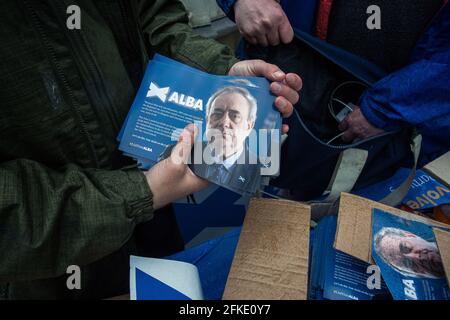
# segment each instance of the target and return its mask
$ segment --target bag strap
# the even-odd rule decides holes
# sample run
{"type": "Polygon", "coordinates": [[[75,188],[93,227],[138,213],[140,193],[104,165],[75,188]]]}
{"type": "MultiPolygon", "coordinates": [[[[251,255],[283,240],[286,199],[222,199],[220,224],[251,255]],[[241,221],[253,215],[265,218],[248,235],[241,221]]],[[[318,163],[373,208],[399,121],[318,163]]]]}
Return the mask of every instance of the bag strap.
{"type": "MultiPolygon", "coordinates": [[[[415,177],[417,169],[418,161],[421,149],[422,135],[417,135],[412,139],[411,146],[412,151],[414,154],[414,164],[409,175],[397,189],[378,202],[394,207],[398,206],[406,196],[415,177]]],[[[339,197],[335,197],[336,192],[338,192],[336,186],[336,191],[332,194],[335,194],[319,201],[315,200],[308,202],[311,206],[312,219],[317,221],[324,216],[337,214],[339,207],[339,197]]],[[[338,176],[339,172],[335,175],[338,176]]],[[[341,166],[337,166],[338,169],[341,166]]],[[[351,178],[352,181],[355,178],[351,178]]],[[[340,190],[338,195],[340,196],[340,190]]],[[[356,183],[357,177],[355,181],[356,183]]]]}
{"type": "Polygon", "coordinates": [[[414,164],[409,175],[398,188],[378,202],[394,207],[400,204],[407,194],[416,175],[418,161],[421,149],[422,141],[422,136],[417,134],[413,139],[411,146],[412,151],[414,155],[414,164]]]}
{"type": "Polygon", "coordinates": [[[372,85],[389,74],[386,71],[373,63],[359,56],[340,48],[298,29],[294,29],[294,33],[297,38],[315,50],[320,54],[329,60],[348,72],[368,85],[372,85]]]}
{"type": "Polygon", "coordinates": [[[330,192],[329,193],[325,201],[330,201],[338,198],[341,192],[350,192],[353,188],[361,173],[362,172],[368,157],[368,151],[366,150],[354,148],[350,148],[341,152],[331,179],[326,192],[330,192]]]}

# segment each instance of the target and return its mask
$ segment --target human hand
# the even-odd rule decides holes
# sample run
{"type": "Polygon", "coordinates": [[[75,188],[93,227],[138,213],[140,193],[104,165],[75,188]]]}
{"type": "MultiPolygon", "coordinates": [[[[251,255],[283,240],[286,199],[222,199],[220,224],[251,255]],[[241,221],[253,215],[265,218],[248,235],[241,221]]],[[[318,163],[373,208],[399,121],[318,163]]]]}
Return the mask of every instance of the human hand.
{"type": "Polygon", "coordinates": [[[374,127],[365,117],[360,108],[357,105],[353,112],[347,115],[347,117],[339,124],[339,129],[344,132],[342,138],[344,142],[350,142],[357,138],[365,139],[385,132],[384,130],[374,127]]]}
{"type": "Polygon", "coordinates": [[[191,150],[198,132],[198,128],[191,124],[185,128],[181,134],[178,142],[172,150],[170,157],[158,163],[145,173],[146,178],[153,195],[153,208],[158,209],[176,200],[188,195],[196,192],[208,186],[208,182],[195,175],[187,165],[191,150]]]}
{"type": "Polygon", "coordinates": [[[243,37],[252,44],[259,44],[263,46],[273,45],[273,46],[277,45],[281,42],[286,44],[291,42],[294,36],[293,29],[285,13],[278,2],[274,0],[237,0],[234,6],[235,18],[236,24],[243,37]]]}
{"type": "MultiPolygon", "coordinates": [[[[292,73],[286,74],[275,65],[267,63],[262,60],[245,60],[237,63],[232,66],[229,72],[229,76],[264,76],[271,82],[270,89],[277,97],[275,101],[275,105],[285,119],[293,114],[293,107],[299,100],[299,92],[302,87],[302,81],[299,75],[292,73]]],[[[284,124],[282,130],[283,133],[287,133],[289,129],[288,125],[284,124]]]]}

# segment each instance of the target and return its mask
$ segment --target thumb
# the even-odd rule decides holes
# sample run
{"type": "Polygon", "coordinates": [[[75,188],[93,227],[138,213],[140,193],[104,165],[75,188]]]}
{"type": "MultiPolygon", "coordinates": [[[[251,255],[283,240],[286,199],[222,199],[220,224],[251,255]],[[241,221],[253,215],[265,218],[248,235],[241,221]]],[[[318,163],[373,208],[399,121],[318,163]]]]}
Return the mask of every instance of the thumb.
{"type": "Polygon", "coordinates": [[[183,164],[188,164],[190,159],[191,151],[193,145],[198,134],[198,129],[194,124],[190,124],[185,127],[180,135],[178,142],[173,149],[170,158],[173,163],[178,165],[183,164]]]}
{"type": "Polygon", "coordinates": [[[255,71],[258,75],[263,76],[269,80],[272,81],[281,82],[285,79],[286,75],[278,66],[261,61],[261,63],[256,65],[255,67],[255,71]]]}
{"type": "Polygon", "coordinates": [[[286,77],[285,73],[280,70],[276,65],[270,64],[262,60],[246,60],[236,63],[231,69],[228,75],[237,76],[262,76],[266,78],[271,81],[275,81],[282,82],[286,77]]]}

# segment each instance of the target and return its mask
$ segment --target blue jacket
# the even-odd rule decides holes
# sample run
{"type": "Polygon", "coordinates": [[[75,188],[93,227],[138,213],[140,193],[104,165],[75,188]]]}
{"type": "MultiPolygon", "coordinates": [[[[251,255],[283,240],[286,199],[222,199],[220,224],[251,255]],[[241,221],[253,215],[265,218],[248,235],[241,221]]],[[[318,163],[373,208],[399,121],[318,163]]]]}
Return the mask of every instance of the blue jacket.
{"type": "MultiPolygon", "coordinates": [[[[423,144],[421,160],[421,164],[427,163],[450,149],[450,4],[447,4],[441,11],[417,44],[410,61],[409,65],[389,75],[378,82],[362,96],[361,108],[368,121],[377,127],[387,130],[409,125],[414,125],[423,136],[423,144]]],[[[217,0],[217,2],[231,18],[234,18],[233,7],[235,0],[217,0]]],[[[301,22],[291,21],[295,27],[308,32],[308,26],[294,25],[301,22]]],[[[298,11],[300,10],[289,10],[288,12],[298,11]]],[[[288,0],[284,2],[290,5],[288,0]]]]}
{"type": "Polygon", "coordinates": [[[368,120],[377,127],[384,129],[390,129],[405,125],[414,125],[423,136],[424,140],[423,145],[421,163],[423,164],[450,150],[450,5],[447,4],[418,43],[414,51],[409,65],[391,74],[380,81],[367,91],[362,98],[361,105],[362,111],[368,120]]]}

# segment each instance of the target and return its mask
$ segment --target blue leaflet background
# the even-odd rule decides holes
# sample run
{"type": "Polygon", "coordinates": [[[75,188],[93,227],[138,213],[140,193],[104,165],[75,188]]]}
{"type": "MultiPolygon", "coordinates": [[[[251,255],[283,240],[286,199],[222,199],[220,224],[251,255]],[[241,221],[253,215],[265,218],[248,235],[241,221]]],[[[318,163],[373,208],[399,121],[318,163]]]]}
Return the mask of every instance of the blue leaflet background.
{"type": "MultiPolygon", "coordinates": [[[[204,122],[205,118],[206,104],[210,96],[217,90],[223,87],[232,85],[246,88],[258,100],[258,111],[255,129],[264,128],[281,129],[281,115],[273,108],[274,96],[270,95],[269,83],[266,79],[254,77],[230,77],[209,75],[164,57],[157,55],[149,64],[137,95],[118,138],[120,142],[119,149],[129,155],[139,159],[143,158],[152,161],[156,161],[161,153],[166,149],[167,145],[175,143],[169,137],[156,136],[152,137],[137,130],[137,121],[139,116],[149,120],[154,120],[162,124],[167,124],[182,129],[187,125],[188,121],[175,118],[167,118],[157,113],[149,115],[144,112],[143,107],[146,102],[180,111],[192,117],[201,118],[204,122]],[[170,95],[174,91],[203,100],[203,110],[199,111],[168,102],[170,95]],[[170,87],[166,103],[162,102],[158,97],[146,97],[151,81],[161,88],[170,87]],[[233,83],[237,79],[247,79],[260,88],[250,87],[246,85],[233,83]],[[151,149],[151,152],[132,145],[134,144],[151,149]],[[147,139],[147,142],[132,135],[137,135],[147,139]]],[[[198,137],[198,141],[203,137],[198,137]]]]}
{"type": "MultiPolygon", "coordinates": [[[[413,209],[420,210],[424,210],[432,208],[438,205],[450,203],[450,190],[445,186],[431,177],[431,176],[422,170],[418,170],[408,193],[403,200],[402,203],[409,206],[413,209]]],[[[401,185],[402,182],[407,178],[410,173],[411,169],[400,168],[393,177],[381,182],[363,189],[353,192],[354,194],[377,201],[379,201],[401,185]]]]}
{"type": "Polygon", "coordinates": [[[394,299],[399,300],[406,300],[410,299],[405,293],[405,286],[402,281],[405,280],[413,280],[418,300],[445,300],[450,299],[450,290],[445,277],[438,279],[425,278],[421,277],[416,277],[404,275],[389,265],[379,256],[375,250],[375,236],[382,228],[391,227],[401,229],[412,233],[430,242],[436,242],[432,227],[423,223],[409,220],[398,217],[375,208],[373,212],[372,237],[372,254],[373,258],[380,269],[383,277],[394,299]]]}
{"type": "Polygon", "coordinates": [[[153,277],[142,271],[138,268],[136,268],[136,300],[192,300],[184,294],[153,277]]]}
{"type": "Polygon", "coordinates": [[[367,286],[367,280],[371,274],[366,273],[369,264],[333,248],[337,225],[337,216],[328,216],[321,219],[314,231],[314,235],[312,249],[312,259],[310,273],[310,293],[312,299],[345,300],[360,300],[389,299],[390,295],[385,283],[381,279],[381,289],[369,289],[367,286]]]}

